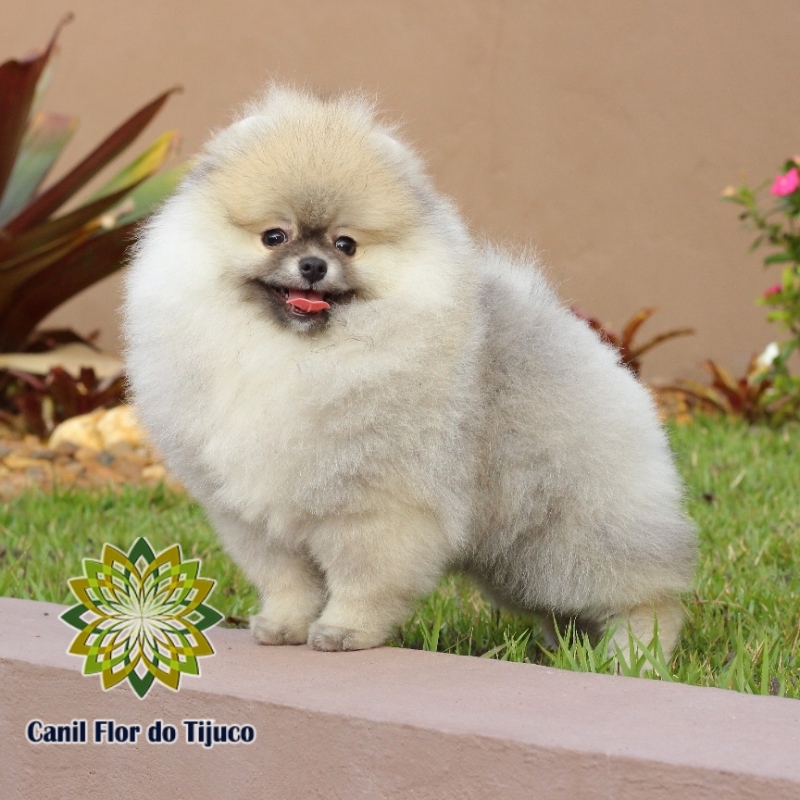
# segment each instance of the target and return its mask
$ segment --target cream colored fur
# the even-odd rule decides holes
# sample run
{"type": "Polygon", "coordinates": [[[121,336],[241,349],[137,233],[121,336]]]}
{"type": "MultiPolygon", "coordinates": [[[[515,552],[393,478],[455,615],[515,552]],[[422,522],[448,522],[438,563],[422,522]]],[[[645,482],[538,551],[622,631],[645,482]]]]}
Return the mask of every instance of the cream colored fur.
{"type": "Polygon", "coordinates": [[[379,646],[448,568],[466,570],[500,603],[601,628],[611,622],[624,649],[629,621],[636,635],[649,640],[656,613],[665,652],[674,648],[682,625],[678,595],[692,584],[695,532],[681,509],[682,489],[649,395],[591,330],[561,305],[533,260],[474,244],[452,206],[435,192],[415,155],[355,95],[321,100],[307,93],[274,88],[236,123],[212,138],[197,168],[144,231],[128,274],[125,310],[129,377],[140,413],[171,468],[203,504],[223,543],[261,592],[262,606],[251,627],[263,644],[308,644],[323,651],[379,646]],[[313,231],[303,252],[328,258],[330,287],[357,288],[353,301],[333,306],[327,325],[307,330],[302,322],[282,324],[250,290],[260,278],[294,281],[297,261],[268,253],[260,234],[278,226],[304,244],[303,231],[313,231]],[[340,259],[330,243],[344,233],[359,244],[352,260],[340,259]]]}

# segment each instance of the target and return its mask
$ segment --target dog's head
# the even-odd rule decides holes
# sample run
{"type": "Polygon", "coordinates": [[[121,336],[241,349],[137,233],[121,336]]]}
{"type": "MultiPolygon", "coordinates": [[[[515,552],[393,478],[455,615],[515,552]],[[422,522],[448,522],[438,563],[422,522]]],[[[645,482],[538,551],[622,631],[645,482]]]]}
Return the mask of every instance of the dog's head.
{"type": "Polygon", "coordinates": [[[215,217],[215,235],[229,241],[230,253],[225,259],[225,271],[240,283],[249,301],[260,305],[274,322],[300,332],[317,332],[335,320],[342,307],[408,290],[407,264],[415,249],[430,247],[426,235],[439,203],[416,156],[398,140],[391,129],[377,122],[371,105],[359,96],[347,95],[327,100],[292,90],[272,88],[261,102],[247,108],[245,117],[217,135],[206,148],[206,156],[190,180],[198,188],[215,217]]]}

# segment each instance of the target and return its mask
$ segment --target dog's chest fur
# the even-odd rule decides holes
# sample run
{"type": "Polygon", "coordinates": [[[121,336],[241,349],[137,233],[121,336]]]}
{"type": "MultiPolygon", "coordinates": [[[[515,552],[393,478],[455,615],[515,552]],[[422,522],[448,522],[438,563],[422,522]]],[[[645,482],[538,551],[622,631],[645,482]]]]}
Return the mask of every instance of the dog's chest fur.
{"type": "Polygon", "coordinates": [[[453,361],[440,349],[415,336],[342,339],[319,343],[281,332],[256,345],[219,338],[217,347],[225,352],[208,353],[202,364],[227,365],[224,377],[208,372],[206,384],[210,389],[194,399],[195,414],[206,419],[190,433],[199,451],[205,486],[213,486],[214,501],[253,521],[287,513],[322,518],[328,515],[359,512],[364,497],[374,504],[376,495],[437,504],[435,494],[442,491],[444,474],[454,479],[452,461],[464,457],[453,450],[454,416],[463,412],[447,400],[455,380],[453,361]]]}

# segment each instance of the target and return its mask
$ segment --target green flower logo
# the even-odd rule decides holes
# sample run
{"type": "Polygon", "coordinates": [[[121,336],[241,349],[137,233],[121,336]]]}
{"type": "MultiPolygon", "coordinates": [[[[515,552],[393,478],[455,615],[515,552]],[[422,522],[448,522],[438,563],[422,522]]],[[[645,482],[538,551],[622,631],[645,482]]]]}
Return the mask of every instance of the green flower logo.
{"type": "Polygon", "coordinates": [[[214,655],[213,647],[202,632],[218,623],[223,616],[204,602],[214,588],[215,580],[199,577],[200,560],[182,561],[180,546],[176,544],[155,555],[147,540],[143,537],[136,540],[127,554],[108,544],[103,545],[101,560],[84,559],[84,577],[69,579],[69,587],[79,603],[60,615],[62,620],[79,631],[67,652],[84,657],[83,675],[100,674],[104,691],[127,679],[135,693],[142,699],[156,680],[176,691],[182,674],[200,676],[198,657],[214,655]]]}

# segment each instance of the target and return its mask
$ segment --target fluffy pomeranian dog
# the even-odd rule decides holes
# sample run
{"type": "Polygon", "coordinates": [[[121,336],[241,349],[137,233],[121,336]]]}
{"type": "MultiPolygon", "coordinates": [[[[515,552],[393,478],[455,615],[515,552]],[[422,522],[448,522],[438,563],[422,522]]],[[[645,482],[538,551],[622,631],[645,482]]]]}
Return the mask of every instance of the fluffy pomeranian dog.
{"type": "Polygon", "coordinates": [[[559,301],[533,260],[475,244],[452,204],[435,191],[420,161],[359,95],[321,99],[309,93],[274,86],[234,124],[212,137],[193,172],[142,233],[127,278],[125,308],[128,373],[138,411],[171,469],[198,498],[228,551],[259,590],[262,608],[250,623],[257,641],[270,645],[307,643],[318,650],[354,650],[380,646],[447,570],[464,570],[498,603],[558,621],[571,619],[596,634],[611,624],[624,651],[631,633],[649,642],[657,619],[660,643],[669,655],[683,625],[678,595],[691,585],[696,544],[695,530],[682,511],[682,487],[650,397],[609,348],[559,301]]]}

